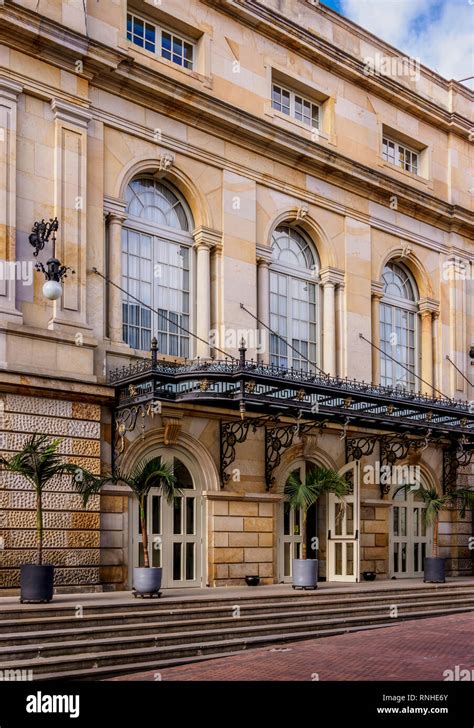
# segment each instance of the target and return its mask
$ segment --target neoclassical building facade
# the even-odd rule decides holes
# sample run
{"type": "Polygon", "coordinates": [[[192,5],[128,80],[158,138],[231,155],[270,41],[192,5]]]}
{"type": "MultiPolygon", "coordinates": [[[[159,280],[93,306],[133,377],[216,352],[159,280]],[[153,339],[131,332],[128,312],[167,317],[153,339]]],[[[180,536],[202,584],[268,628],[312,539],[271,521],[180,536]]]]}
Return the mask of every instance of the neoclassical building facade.
{"type": "MultiPolygon", "coordinates": [[[[164,587],[239,585],[252,573],[267,583],[291,581],[291,559],[301,554],[301,514],[286,509],[281,491],[289,474],[320,464],[347,473],[353,487],[343,516],[329,497],[309,513],[308,539],[317,539],[322,579],[358,581],[364,571],[376,571],[379,579],[421,577],[424,554],[431,554],[431,538],[416,491],[396,495],[396,481],[380,481],[381,466],[416,467],[422,481],[441,490],[472,482],[474,323],[472,162],[473,92],[425,67],[397,65],[399,74],[367,72],[369,58],[400,58],[399,52],[324,6],[307,0],[112,0],[100,3],[78,0],[7,0],[1,5],[0,110],[0,450],[10,456],[36,431],[60,438],[64,457],[97,473],[129,467],[154,454],[173,466],[183,493],[172,507],[153,490],[147,503],[153,566],[163,566],[164,587]],[[45,300],[29,237],[34,221],[58,219],[56,256],[71,269],[58,301],[45,300]]],[[[85,508],[67,480],[57,479],[45,494],[45,549],[60,589],[124,589],[131,585],[131,568],[143,559],[136,506],[123,487],[108,487],[85,508]]],[[[33,557],[35,541],[33,495],[19,476],[2,472],[0,487],[0,589],[17,588],[20,565],[33,557]]],[[[442,516],[440,545],[451,575],[472,575],[472,518],[447,511],[442,516]]],[[[37,258],[45,263],[51,253],[50,240],[37,258]]]]}

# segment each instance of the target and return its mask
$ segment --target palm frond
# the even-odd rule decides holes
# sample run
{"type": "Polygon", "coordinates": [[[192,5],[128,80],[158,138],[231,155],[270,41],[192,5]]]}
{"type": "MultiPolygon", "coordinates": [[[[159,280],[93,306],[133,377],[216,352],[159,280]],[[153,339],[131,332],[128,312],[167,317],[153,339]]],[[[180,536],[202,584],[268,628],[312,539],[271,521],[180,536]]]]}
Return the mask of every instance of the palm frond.
{"type": "Polygon", "coordinates": [[[286,496],[291,508],[296,509],[302,508],[305,511],[325,493],[332,493],[342,501],[349,492],[349,484],[342,475],[331,469],[323,467],[315,467],[307,474],[306,479],[302,482],[293,472],[288,478],[284,487],[284,495],[286,496]]]}

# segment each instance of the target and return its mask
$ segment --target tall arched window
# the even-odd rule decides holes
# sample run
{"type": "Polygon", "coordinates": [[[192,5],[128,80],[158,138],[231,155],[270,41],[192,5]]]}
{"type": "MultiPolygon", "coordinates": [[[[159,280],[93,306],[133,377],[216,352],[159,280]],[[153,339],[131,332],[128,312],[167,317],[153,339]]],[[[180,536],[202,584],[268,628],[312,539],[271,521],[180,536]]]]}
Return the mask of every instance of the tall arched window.
{"type": "Polygon", "coordinates": [[[318,322],[318,286],[315,274],[318,269],[316,256],[309,242],[302,232],[287,225],[281,225],[274,230],[272,241],[273,255],[270,273],[270,329],[280,335],[270,334],[270,362],[283,368],[293,367],[305,370],[311,369],[309,362],[316,362],[319,353],[318,348],[319,329],[318,322]]]}
{"type": "Polygon", "coordinates": [[[190,329],[190,276],[192,236],[192,218],[185,202],[176,191],[166,184],[150,177],[132,180],[126,191],[127,219],[124,224],[122,239],[122,267],[123,287],[129,295],[123,295],[123,338],[128,345],[138,350],[150,350],[152,335],[158,338],[158,348],[161,353],[181,357],[189,357],[189,336],[181,328],[190,329]],[[154,309],[156,314],[130,297],[134,296],[154,309]]]}
{"type": "Polygon", "coordinates": [[[415,375],[417,371],[418,341],[417,313],[418,309],[417,300],[418,296],[415,283],[410,275],[399,263],[389,262],[384,269],[382,277],[384,288],[383,297],[381,301],[380,313],[381,367],[381,384],[387,386],[401,387],[415,391],[415,375]]]}

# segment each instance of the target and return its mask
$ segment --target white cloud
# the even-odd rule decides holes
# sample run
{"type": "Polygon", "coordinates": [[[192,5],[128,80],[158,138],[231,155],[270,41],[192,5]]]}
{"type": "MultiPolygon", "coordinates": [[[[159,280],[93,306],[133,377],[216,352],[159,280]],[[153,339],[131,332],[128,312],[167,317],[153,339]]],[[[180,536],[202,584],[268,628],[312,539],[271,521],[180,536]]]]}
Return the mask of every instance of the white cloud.
{"type": "MultiPolygon", "coordinates": [[[[446,78],[459,80],[474,75],[474,0],[341,0],[342,12],[347,17],[410,56],[420,59],[421,63],[433,69],[446,78]]],[[[472,81],[465,84],[472,86],[472,81]]]]}

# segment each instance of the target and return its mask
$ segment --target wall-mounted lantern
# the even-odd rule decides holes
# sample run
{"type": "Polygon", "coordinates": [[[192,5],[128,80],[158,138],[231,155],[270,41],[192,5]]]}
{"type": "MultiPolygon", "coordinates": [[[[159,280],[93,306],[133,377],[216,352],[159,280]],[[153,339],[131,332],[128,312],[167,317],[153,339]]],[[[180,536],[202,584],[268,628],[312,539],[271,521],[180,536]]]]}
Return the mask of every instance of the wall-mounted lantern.
{"type": "Polygon", "coordinates": [[[56,233],[59,227],[58,219],[56,217],[47,222],[43,219],[39,222],[34,223],[29,239],[30,244],[35,248],[34,257],[38,256],[39,252],[43,249],[51,237],[52,245],[52,257],[46,261],[46,267],[40,262],[35,263],[35,269],[43,273],[45,277],[45,282],[42,290],[44,297],[50,300],[58,300],[62,294],[62,280],[67,277],[67,272],[76,273],[70,267],[62,265],[60,261],[55,257],[56,247],[56,233]]]}

